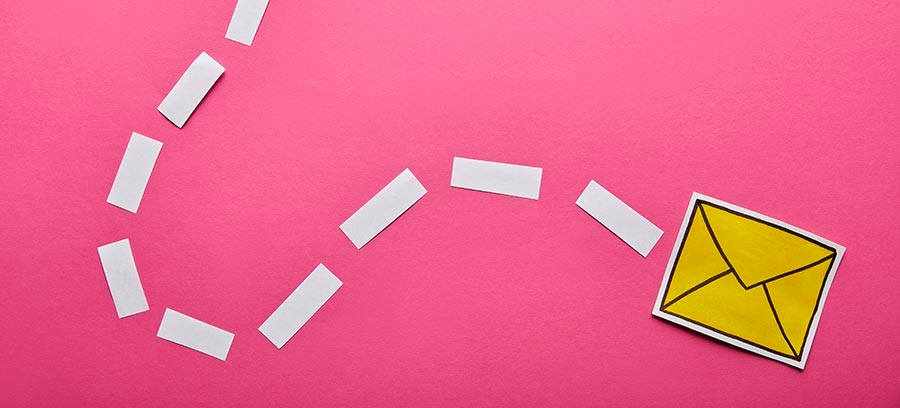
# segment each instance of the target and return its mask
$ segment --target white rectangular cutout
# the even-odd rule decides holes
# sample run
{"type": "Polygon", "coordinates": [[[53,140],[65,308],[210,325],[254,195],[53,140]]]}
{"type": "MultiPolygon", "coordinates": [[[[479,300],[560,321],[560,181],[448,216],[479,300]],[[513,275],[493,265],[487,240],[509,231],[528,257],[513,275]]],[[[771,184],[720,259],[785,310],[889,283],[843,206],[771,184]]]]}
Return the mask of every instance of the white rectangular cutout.
{"type": "Polygon", "coordinates": [[[358,249],[361,248],[406,211],[428,192],[409,169],[405,170],[380,191],[371,199],[345,221],[339,227],[358,249]]]}
{"type": "Polygon", "coordinates": [[[225,68],[206,53],[201,52],[184,73],[158,107],[158,111],[179,128],[183,126],[210,89],[224,72],[225,68]]]}
{"type": "Polygon", "coordinates": [[[118,317],[122,318],[150,310],[148,305],[133,257],[128,238],[119,241],[98,247],[98,251],[106,279],[111,293],[118,317]]]}
{"type": "Polygon", "coordinates": [[[162,147],[163,143],[134,132],[131,137],[127,146],[107,199],[108,203],[134,213],[137,211],[154,166],[162,147]]]}
{"type": "Polygon", "coordinates": [[[258,329],[266,337],[278,348],[282,348],[342,285],[342,282],[323,265],[319,264],[310,274],[284,301],[268,318],[258,329]]]}
{"type": "Polygon", "coordinates": [[[255,36],[266,8],[269,0],[238,0],[226,33],[225,38],[250,46],[255,36]]]}
{"type": "Polygon", "coordinates": [[[173,310],[167,308],[163,317],[157,336],[164,339],[187,347],[225,361],[233,340],[234,334],[218,328],[173,310]]]}
{"type": "Polygon", "coordinates": [[[488,192],[537,200],[539,196],[542,173],[542,168],[454,157],[451,178],[451,186],[454,187],[488,192]]]}
{"type": "Polygon", "coordinates": [[[644,257],[646,257],[658,241],[662,235],[663,231],[592,179],[575,203],[644,257]]]}

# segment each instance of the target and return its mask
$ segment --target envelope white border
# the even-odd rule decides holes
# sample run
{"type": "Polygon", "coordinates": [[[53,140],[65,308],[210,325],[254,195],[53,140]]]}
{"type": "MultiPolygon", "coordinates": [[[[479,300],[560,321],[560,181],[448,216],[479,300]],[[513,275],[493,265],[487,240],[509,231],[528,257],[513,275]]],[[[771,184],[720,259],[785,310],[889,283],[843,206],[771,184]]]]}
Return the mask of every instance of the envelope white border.
{"type": "Polygon", "coordinates": [[[653,310],[652,315],[674,323],[748,351],[789,365],[801,370],[805,367],[815,336],[822,311],[825,305],[830,288],[846,248],[810,232],[745,208],[694,192],[691,198],[668,263],[653,310]],[[835,248],[836,254],[823,287],[818,307],[813,317],[806,342],[800,361],[795,360],[776,354],[734,338],[722,334],[679,317],[661,311],[662,300],[676,259],[691,218],[691,213],[695,207],[697,200],[703,200],[770,223],[815,240],[835,248]]]}

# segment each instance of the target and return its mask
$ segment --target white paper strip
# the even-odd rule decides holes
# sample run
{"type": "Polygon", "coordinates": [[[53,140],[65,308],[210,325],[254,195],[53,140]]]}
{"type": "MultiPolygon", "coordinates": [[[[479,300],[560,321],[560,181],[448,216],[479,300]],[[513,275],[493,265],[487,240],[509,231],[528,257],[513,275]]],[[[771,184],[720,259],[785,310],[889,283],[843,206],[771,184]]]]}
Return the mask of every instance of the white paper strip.
{"type": "Polygon", "coordinates": [[[137,133],[132,133],[106,202],[136,214],[152,171],[163,144],[160,142],[137,133]]]}
{"type": "Polygon", "coordinates": [[[611,231],[644,257],[646,257],[658,241],[664,232],[592,179],[575,203],[611,231]]]}
{"type": "Polygon", "coordinates": [[[283,347],[288,340],[294,336],[297,332],[326,302],[342,285],[342,282],[323,265],[319,264],[310,274],[269,317],[258,329],[266,337],[279,349],[283,347]]]}
{"type": "Polygon", "coordinates": [[[124,239],[98,248],[100,259],[119,319],[150,310],[141,284],[128,239],[124,239]]]}
{"type": "Polygon", "coordinates": [[[269,0],[238,0],[225,37],[234,41],[250,46],[255,36],[269,0]]]}
{"type": "Polygon", "coordinates": [[[230,349],[234,336],[233,334],[183,314],[167,308],[163,317],[157,336],[164,339],[212,356],[224,361],[230,349]]]}
{"type": "Polygon", "coordinates": [[[225,68],[206,53],[202,51],[176,83],[172,89],[158,107],[159,112],[181,129],[195,109],[220,76],[225,72],[225,68]]]}
{"type": "Polygon", "coordinates": [[[339,227],[358,249],[361,248],[407,210],[425,194],[426,190],[409,169],[406,169],[345,221],[339,227]]]}
{"type": "Polygon", "coordinates": [[[461,188],[501,194],[538,200],[542,174],[542,168],[454,157],[451,179],[451,186],[461,188]]]}

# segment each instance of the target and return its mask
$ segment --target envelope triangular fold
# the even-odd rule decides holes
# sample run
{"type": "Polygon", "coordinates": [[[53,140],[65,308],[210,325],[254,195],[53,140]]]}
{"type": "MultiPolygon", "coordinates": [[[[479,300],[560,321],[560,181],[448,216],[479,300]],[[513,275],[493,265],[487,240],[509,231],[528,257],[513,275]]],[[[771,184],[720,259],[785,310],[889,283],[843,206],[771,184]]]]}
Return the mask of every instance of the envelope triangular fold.
{"type": "Polygon", "coordinates": [[[769,224],[706,202],[700,204],[716,239],[725,255],[744,285],[753,286],[767,280],[805,266],[832,254],[833,250],[779,226],[769,224]]]}
{"type": "Polygon", "coordinates": [[[834,258],[830,258],[826,261],[819,263],[809,269],[774,280],[765,284],[786,336],[798,354],[802,353],[808,332],[818,305],[824,282],[834,258]]]}
{"type": "Polygon", "coordinates": [[[697,206],[693,212],[687,232],[679,252],[663,302],[664,306],[670,302],[701,283],[725,271],[729,270],[729,266],[725,262],[719,253],[697,206]]]}
{"type": "Polygon", "coordinates": [[[762,287],[747,290],[742,287],[732,272],[700,288],[665,308],[665,311],[694,322],[730,337],[736,338],[776,353],[789,356],[795,356],[782,334],[762,287]]]}

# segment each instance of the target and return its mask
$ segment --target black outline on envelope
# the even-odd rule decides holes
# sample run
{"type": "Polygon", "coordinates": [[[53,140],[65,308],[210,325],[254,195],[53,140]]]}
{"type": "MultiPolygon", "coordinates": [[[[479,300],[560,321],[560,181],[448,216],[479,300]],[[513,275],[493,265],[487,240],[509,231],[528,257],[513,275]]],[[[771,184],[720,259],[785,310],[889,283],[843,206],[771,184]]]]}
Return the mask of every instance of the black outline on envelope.
{"type": "Polygon", "coordinates": [[[688,227],[684,232],[675,260],[669,272],[669,278],[662,299],[666,299],[680,258],[698,209],[705,225],[720,255],[730,268],[692,287],[670,301],[660,305],[658,311],[682,319],[720,334],[774,354],[797,361],[801,361],[812,323],[820,308],[822,295],[829,277],[834,271],[833,265],[837,255],[836,248],[808,237],[790,229],[714,203],[698,198],[691,209],[688,227]],[[804,266],[748,286],[741,279],[724,253],[709,223],[703,206],[709,206],[768,226],[788,233],[830,250],[831,254],[804,266]],[[762,285],[771,310],[784,339],[795,355],[786,354],[737,336],[733,335],[687,317],[665,309],[693,292],[729,274],[734,274],[740,285],[746,290],[762,285]],[[795,350],[792,344],[788,339],[768,291],[766,283],[812,268],[826,261],[830,264],[821,284],[815,305],[806,328],[801,346],[795,350]]]}

